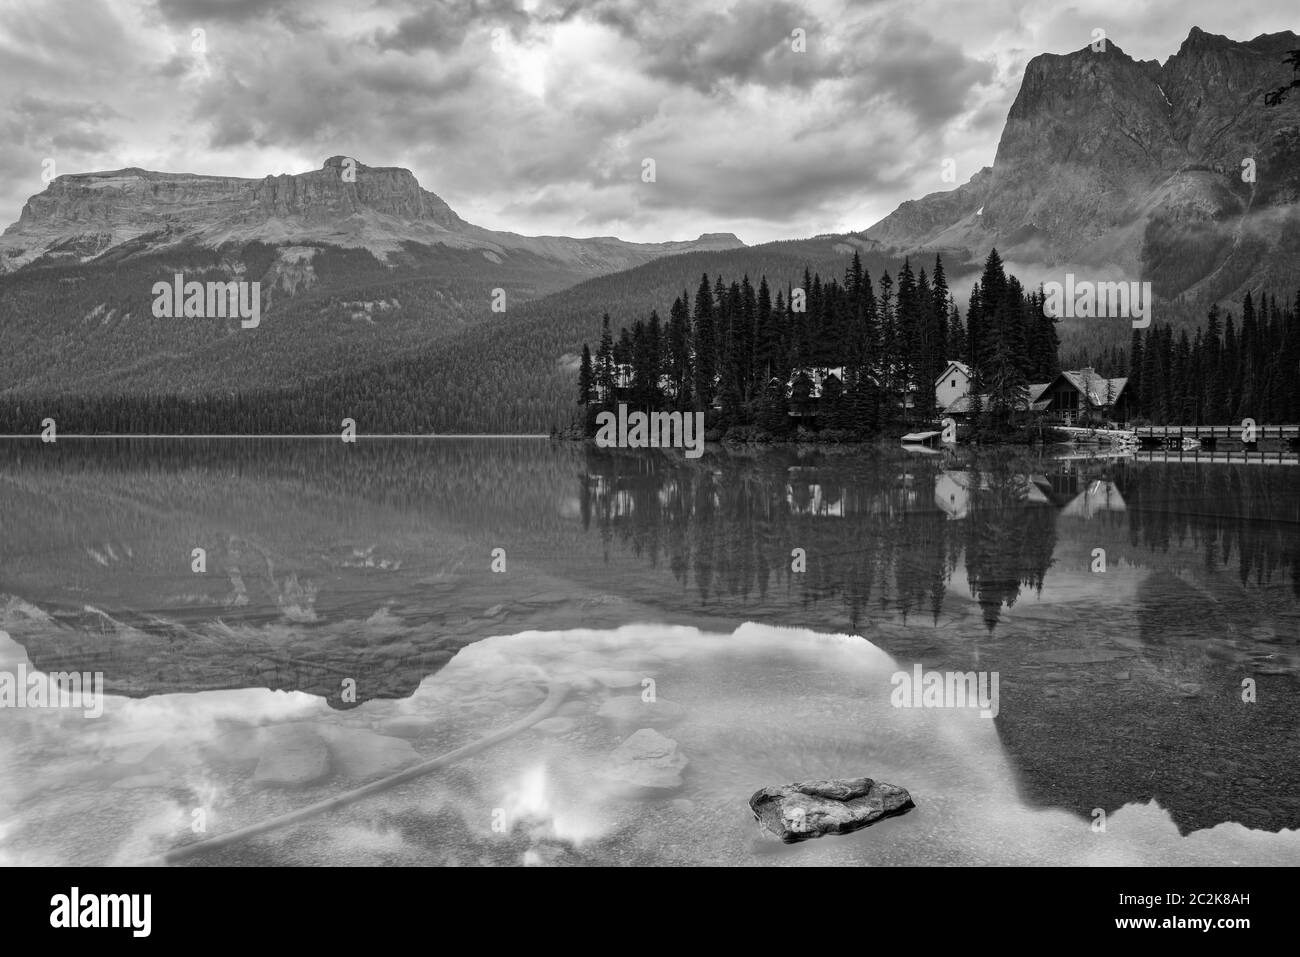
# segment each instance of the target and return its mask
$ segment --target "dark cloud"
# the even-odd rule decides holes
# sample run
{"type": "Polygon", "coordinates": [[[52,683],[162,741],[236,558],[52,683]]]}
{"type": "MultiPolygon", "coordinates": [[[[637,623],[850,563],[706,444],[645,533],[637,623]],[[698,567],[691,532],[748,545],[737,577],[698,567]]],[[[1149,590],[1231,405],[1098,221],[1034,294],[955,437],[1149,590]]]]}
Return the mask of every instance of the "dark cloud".
{"type": "Polygon", "coordinates": [[[700,8],[684,16],[670,4],[639,3],[626,0],[610,0],[592,6],[592,17],[640,44],[640,64],[650,76],[710,93],[725,84],[754,83],[766,86],[806,86],[825,78],[843,75],[848,58],[829,50],[827,41],[832,29],[807,10],[786,0],[745,0],[722,12],[700,8]],[[800,49],[796,52],[794,30],[802,30],[800,49]]]}
{"type": "Polygon", "coordinates": [[[200,26],[210,23],[241,23],[254,20],[273,19],[288,23],[302,23],[298,13],[304,5],[302,0],[157,0],[157,8],[164,19],[174,25],[191,25],[200,26]]]}
{"type": "Polygon", "coordinates": [[[167,79],[176,79],[189,73],[193,66],[193,57],[178,54],[170,58],[156,69],[157,75],[167,79]]]}
{"type": "Polygon", "coordinates": [[[116,137],[99,127],[120,114],[101,103],[22,94],[0,108],[5,117],[4,127],[6,134],[3,138],[10,148],[27,147],[44,155],[61,155],[102,152],[110,147],[116,137]]]}
{"type": "Polygon", "coordinates": [[[920,26],[893,21],[867,25],[857,31],[855,49],[860,52],[854,58],[852,75],[855,100],[865,102],[880,98],[892,100],[904,109],[919,126],[933,126],[945,123],[965,111],[969,100],[977,87],[992,82],[995,72],[992,63],[971,58],[955,43],[938,41],[920,26]]]}
{"type": "Polygon", "coordinates": [[[515,37],[534,19],[519,3],[509,0],[435,0],[421,6],[417,12],[404,17],[391,29],[380,29],[373,37],[379,50],[397,50],[408,54],[428,50],[444,52],[459,48],[471,34],[480,34],[490,38],[492,29],[499,28],[510,31],[515,37]]]}

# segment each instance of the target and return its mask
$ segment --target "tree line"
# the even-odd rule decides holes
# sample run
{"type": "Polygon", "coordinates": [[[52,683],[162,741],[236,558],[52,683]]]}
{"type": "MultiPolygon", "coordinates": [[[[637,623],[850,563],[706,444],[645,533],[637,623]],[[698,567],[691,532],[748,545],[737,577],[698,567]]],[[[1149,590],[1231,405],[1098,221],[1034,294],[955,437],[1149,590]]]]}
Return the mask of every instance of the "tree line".
{"type": "Polygon", "coordinates": [[[1233,424],[1249,417],[1260,423],[1300,423],[1300,294],[1298,290],[1293,304],[1284,304],[1275,296],[1261,294],[1258,305],[1250,291],[1243,296],[1240,323],[1231,311],[1223,315],[1216,304],[1210,308],[1205,327],[1189,337],[1186,328],[1176,335],[1169,325],[1153,325],[1147,330],[1134,329],[1129,350],[1127,394],[1135,416],[1160,424],[1213,425],[1233,424]]]}
{"type": "Polygon", "coordinates": [[[970,296],[964,320],[950,293],[941,256],[936,256],[932,273],[905,262],[894,277],[885,269],[874,284],[856,251],[841,281],[804,270],[802,285],[773,289],[764,274],[755,287],[747,274],[728,284],[722,276],[703,275],[693,297],[685,289],[671,302],[666,323],[656,309],[614,335],[606,312],[596,352],[584,343],[578,373],[578,404],[585,409],[587,434],[593,434],[595,415],[622,402],[644,411],[704,411],[710,428],[754,428],[771,434],[788,430],[791,410],[805,404],[813,387],[812,370],[838,370],[825,378],[817,416],[817,428],[870,436],[897,422],[923,421],[935,415],[935,382],[953,358],[964,361],[971,370],[974,395],[988,393],[988,413],[1005,419],[1026,401],[1029,383],[1050,380],[1059,370],[1056,321],[1045,312],[1042,290],[1027,292],[992,250],[970,296]]]}

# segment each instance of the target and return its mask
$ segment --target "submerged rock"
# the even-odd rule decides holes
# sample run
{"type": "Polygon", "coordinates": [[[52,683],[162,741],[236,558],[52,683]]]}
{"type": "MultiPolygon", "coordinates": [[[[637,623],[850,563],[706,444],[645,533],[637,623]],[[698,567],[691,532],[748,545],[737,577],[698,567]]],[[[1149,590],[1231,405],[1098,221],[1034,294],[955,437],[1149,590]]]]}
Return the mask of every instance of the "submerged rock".
{"type": "Polygon", "coordinates": [[[329,769],[329,752],[325,741],[315,729],[306,724],[297,723],[270,727],[267,731],[267,740],[258,760],[253,779],[256,784],[267,786],[304,786],[325,777],[329,769]]]}
{"type": "Polygon", "coordinates": [[[678,752],[677,742],[650,728],[642,728],[629,737],[612,752],[603,776],[630,794],[649,796],[667,794],[682,787],[682,772],[689,762],[686,756],[678,752]]]}
{"type": "Polygon", "coordinates": [[[864,777],[851,779],[825,780],[766,787],[754,793],[749,802],[752,813],[764,829],[789,844],[827,834],[846,834],[871,825],[884,818],[905,813],[915,805],[905,788],[864,777]]]}
{"type": "Polygon", "coordinates": [[[339,777],[360,781],[392,773],[418,761],[421,757],[409,741],[364,730],[325,726],[320,732],[327,741],[334,769],[339,777]]]}
{"type": "Polygon", "coordinates": [[[337,778],[361,781],[393,772],[418,761],[421,755],[406,740],[361,729],[309,722],[292,722],[243,729],[221,736],[206,751],[215,760],[243,764],[256,762],[253,778],[254,783],[261,786],[300,787],[324,783],[326,779],[337,778]]]}

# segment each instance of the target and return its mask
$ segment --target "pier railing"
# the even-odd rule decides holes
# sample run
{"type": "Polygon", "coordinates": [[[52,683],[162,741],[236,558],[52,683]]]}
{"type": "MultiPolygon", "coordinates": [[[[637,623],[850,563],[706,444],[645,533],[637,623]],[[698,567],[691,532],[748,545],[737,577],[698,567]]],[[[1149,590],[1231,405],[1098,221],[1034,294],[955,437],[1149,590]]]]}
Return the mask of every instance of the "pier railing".
{"type": "Polygon", "coordinates": [[[1134,438],[1144,448],[1165,447],[1181,447],[1190,440],[1208,449],[1237,445],[1242,448],[1255,449],[1260,442],[1279,443],[1288,446],[1300,446],[1300,424],[1260,424],[1248,428],[1240,424],[1230,425],[1184,425],[1142,426],[1133,428],[1134,438]]]}

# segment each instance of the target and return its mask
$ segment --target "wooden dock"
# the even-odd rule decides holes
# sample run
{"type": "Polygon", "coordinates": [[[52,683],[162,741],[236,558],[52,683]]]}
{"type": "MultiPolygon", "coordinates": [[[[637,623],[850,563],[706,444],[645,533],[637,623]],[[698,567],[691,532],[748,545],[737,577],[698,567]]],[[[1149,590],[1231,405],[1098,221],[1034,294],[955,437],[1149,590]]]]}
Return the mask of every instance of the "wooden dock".
{"type": "MultiPolygon", "coordinates": [[[[1196,439],[1208,448],[1213,448],[1216,444],[1233,442],[1250,445],[1243,437],[1246,430],[1239,424],[1232,425],[1170,426],[1151,426],[1137,427],[1133,431],[1138,442],[1145,446],[1175,445],[1181,446],[1184,439],[1196,439]]],[[[1300,424],[1284,425],[1262,424],[1254,427],[1254,442],[1275,441],[1286,443],[1300,443],[1300,424]]]]}

